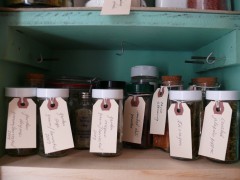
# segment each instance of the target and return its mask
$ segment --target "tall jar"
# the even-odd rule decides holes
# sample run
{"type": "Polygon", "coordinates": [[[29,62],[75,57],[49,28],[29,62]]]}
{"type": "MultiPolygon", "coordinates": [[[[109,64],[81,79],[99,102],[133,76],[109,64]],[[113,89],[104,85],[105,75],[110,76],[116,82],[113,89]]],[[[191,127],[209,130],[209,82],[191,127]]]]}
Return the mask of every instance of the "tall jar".
{"type": "MultiPolygon", "coordinates": [[[[166,116],[166,122],[164,135],[153,135],[153,146],[156,147],[157,147],[167,152],[170,152],[170,148],[169,133],[168,119],[166,116]]],[[[175,90],[181,90],[183,89],[182,78],[181,76],[162,76],[161,79],[161,86],[163,87],[167,87],[168,89],[168,91],[175,90]]],[[[170,104],[169,96],[168,95],[167,105],[167,109],[169,108],[170,104]]]]}
{"type": "Polygon", "coordinates": [[[20,87],[12,88],[5,88],[5,95],[7,99],[8,109],[7,133],[6,136],[6,150],[7,154],[14,156],[24,156],[31,155],[37,153],[37,148],[36,141],[37,137],[36,130],[36,88],[18,88],[20,87]],[[33,146],[30,148],[25,146],[26,143],[20,143],[25,141],[29,141],[27,146],[33,146]],[[28,135],[34,137],[29,140],[28,135]],[[18,138],[13,136],[20,136],[18,138]],[[16,100],[16,103],[12,102],[16,100]],[[15,142],[18,140],[20,142],[15,142]],[[32,132],[36,132],[32,134],[32,132]],[[21,132],[21,136],[18,135],[20,135],[21,132]]]}
{"type": "Polygon", "coordinates": [[[92,109],[92,101],[91,94],[88,92],[81,92],[79,95],[79,103],[76,109],[75,110],[75,115],[74,136],[74,140],[75,148],[80,149],[89,149],[90,147],[90,139],[91,129],[92,109]]]}
{"type": "MultiPolygon", "coordinates": [[[[42,119],[40,113],[40,109],[43,104],[45,100],[52,101],[54,106],[55,105],[57,104],[54,104],[54,99],[57,98],[61,97],[64,101],[67,101],[69,96],[69,90],[67,89],[48,88],[38,88],[37,91],[38,110],[38,154],[45,157],[61,157],[66,155],[67,154],[67,150],[62,150],[50,153],[45,153],[44,140],[42,126],[42,122],[41,124],[42,119]]],[[[53,126],[54,122],[50,122],[53,126]]],[[[52,106],[52,104],[49,105],[52,106]]],[[[64,139],[64,134],[63,137],[64,139]]]]}
{"type": "Polygon", "coordinates": [[[93,89],[92,92],[93,105],[92,120],[91,131],[90,148],[90,152],[95,154],[99,156],[108,157],[117,156],[121,154],[122,150],[122,140],[123,128],[122,130],[123,122],[123,89],[93,89]]]}
{"type": "Polygon", "coordinates": [[[135,84],[149,84],[154,86],[154,90],[156,90],[158,86],[159,82],[159,72],[158,68],[154,66],[141,65],[139,66],[135,66],[131,68],[131,82],[135,84]]]}
{"type": "MultiPolygon", "coordinates": [[[[239,143],[240,123],[240,91],[207,91],[206,96],[206,98],[209,103],[212,101],[216,104],[216,108],[218,108],[217,106],[219,105],[219,109],[220,110],[216,109],[216,111],[222,111],[222,115],[224,114],[224,110],[228,109],[222,105],[221,107],[221,103],[225,103],[229,104],[230,108],[232,111],[231,117],[229,118],[231,122],[230,123],[230,128],[227,143],[227,147],[225,156],[225,160],[215,159],[217,158],[212,158],[210,159],[216,162],[229,163],[233,163],[238,161],[239,159],[239,143]]],[[[228,130],[224,130],[224,133],[226,137],[227,131],[228,130]]],[[[222,125],[222,121],[217,123],[222,125]]],[[[226,117],[223,118],[226,119],[226,117]]]]}
{"type": "Polygon", "coordinates": [[[201,110],[202,95],[201,91],[196,91],[172,90],[169,94],[169,98],[171,102],[171,105],[168,111],[169,124],[170,144],[170,156],[173,158],[183,160],[193,160],[198,159],[198,152],[200,140],[200,116],[202,109],[201,110]],[[191,137],[191,139],[188,138],[191,137]]]}
{"type": "Polygon", "coordinates": [[[229,0],[188,0],[188,8],[200,9],[207,10],[231,10],[231,1],[229,0]]]}
{"type": "Polygon", "coordinates": [[[134,140],[132,141],[133,137],[127,136],[129,137],[124,138],[125,140],[124,145],[127,147],[140,149],[144,149],[151,148],[153,144],[153,136],[150,132],[151,107],[152,98],[154,90],[154,89],[153,85],[147,84],[129,84],[126,86],[127,98],[125,101],[124,108],[124,133],[126,133],[126,131],[132,131],[127,133],[130,134],[134,134],[133,130],[134,131],[137,131],[132,128],[128,129],[129,126],[132,126],[132,124],[137,124],[139,120],[137,116],[139,115],[137,114],[143,112],[142,119],[139,121],[143,121],[141,125],[136,125],[136,129],[142,126],[142,131],[138,131],[138,137],[140,133],[141,134],[141,138],[138,142],[134,140]],[[131,110],[134,110],[132,109],[136,109],[137,113],[136,118],[136,122],[129,122],[133,120],[131,118],[127,118],[129,114],[132,114],[131,110]],[[131,102],[130,108],[127,107],[128,101],[131,102]],[[140,99],[143,99],[142,106],[141,103],[140,99]],[[130,123],[130,125],[126,125],[129,124],[130,123]]]}

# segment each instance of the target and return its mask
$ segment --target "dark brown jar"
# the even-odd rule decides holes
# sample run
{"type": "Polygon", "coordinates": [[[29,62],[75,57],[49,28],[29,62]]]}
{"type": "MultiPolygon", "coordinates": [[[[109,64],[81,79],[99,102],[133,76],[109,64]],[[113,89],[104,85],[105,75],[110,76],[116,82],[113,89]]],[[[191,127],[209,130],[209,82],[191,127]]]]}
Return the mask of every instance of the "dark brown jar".
{"type": "MultiPolygon", "coordinates": [[[[170,148],[169,133],[168,121],[166,118],[166,122],[165,131],[164,135],[153,135],[153,146],[161,149],[167,152],[170,152],[170,148]]],[[[181,90],[183,89],[182,78],[181,76],[162,76],[161,79],[161,86],[163,86],[167,87],[169,91],[174,90],[181,90]]],[[[170,101],[168,97],[167,108],[168,109],[170,105],[170,101]]]]}

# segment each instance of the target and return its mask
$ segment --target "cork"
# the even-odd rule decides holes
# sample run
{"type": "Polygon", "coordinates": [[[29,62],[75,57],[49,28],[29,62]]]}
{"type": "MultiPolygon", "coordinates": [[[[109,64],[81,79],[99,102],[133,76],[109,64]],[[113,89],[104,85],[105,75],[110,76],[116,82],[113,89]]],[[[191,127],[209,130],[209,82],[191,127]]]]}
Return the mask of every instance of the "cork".
{"type": "Polygon", "coordinates": [[[215,86],[217,82],[217,78],[215,77],[197,77],[199,78],[194,78],[192,79],[192,83],[198,85],[213,86],[215,86]]]}

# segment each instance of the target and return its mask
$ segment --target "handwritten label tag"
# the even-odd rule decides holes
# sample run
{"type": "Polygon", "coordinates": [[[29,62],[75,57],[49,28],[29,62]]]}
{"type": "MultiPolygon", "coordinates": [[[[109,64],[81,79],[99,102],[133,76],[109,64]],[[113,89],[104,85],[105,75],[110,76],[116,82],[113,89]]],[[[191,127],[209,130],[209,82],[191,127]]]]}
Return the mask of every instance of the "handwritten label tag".
{"type": "Polygon", "coordinates": [[[105,103],[104,102],[106,100],[101,99],[96,102],[93,107],[92,124],[91,131],[90,152],[97,153],[116,153],[117,149],[117,139],[118,123],[118,119],[119,107],[115,100],[111,100],[107,99],[105,103]],[[104,104],[108,105],[104,107],[104,104]]]}
{"type": "Polygon", "coordinates": [[[162,87],[157,89],[154,94],[153,96],[151,112],[151,116],[150,133],[153,134],[164,135],[165,131],[166,122],[167,110],[168,91],[168,88],[163,86],[162,87]]]}
{"type": "Polygon", "coordinates": [[[145,104],[146,104],[143,98],[141,97],[134,96],[130,96],[125,102],[124,109],[123,132],[123,141],[130,142],[134,143],[141,144],[142,135],[144,118],[145,110],[145,104]]]}
{"type": "Polygon", "coordinates": [[[170,143],[170,155],[176,157],[180,157],[185,158],[192,159],[192,150],[191,121],[191,115],[190,110],[186,103],[176,103],[171,105],[168,111],[168,116],[169,122],[168,120],[169,125],[170,143]]]}
{"type": "Polygon", "coordinates": [[[220,107],[219,112],[217,111],[216,106],[216,102],[212,101],[206,106],[205,111],[204,119],[201,138],[200,143],[199,154],[204,156],[221,160],[225,160],[227,146],[230,128],[232,114],[232,110],[229,104],[224,102],[219,103],[220,107]]]}
{"type": "Polygon", "coordinates": [[[103,6],[102,8],[101,15],[128,15],[130,14],[131,0],[104,0],[103,6]]]}
{"type": "Polygon", "coordinates": [[[33,101],[32,99],[26,98],[22,99],[18,98],[14,98],[9,104],[8,113],[7,124],[6,145],[6,149],[27,148],[36,148],[36,105],[33,101]]]}
{"type": "Polygon", "coordinates": [[[42,104],[40,108],[41,121],[43,137],[45,153],[50,153],[72,148],[74,147],[73,142],[72,134],[70,124],[69,116],[66,101],[59,97],[58,98],[54,98],[53,103],[54,101],[55,106],[51,106],[51,101],[49,100],[45,100],[42,104]]]}

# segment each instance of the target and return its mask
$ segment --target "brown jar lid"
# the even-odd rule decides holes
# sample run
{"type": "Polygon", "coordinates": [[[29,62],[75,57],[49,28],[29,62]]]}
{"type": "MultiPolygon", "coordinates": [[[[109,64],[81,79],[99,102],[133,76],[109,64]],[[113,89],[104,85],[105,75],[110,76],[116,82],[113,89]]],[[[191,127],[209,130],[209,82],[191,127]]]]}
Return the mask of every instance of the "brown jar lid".
{"type": "Polygon", "coordinates": [[[174,76],[163,76],[161,77],[162,81],[167,81],[180,82],[182,80],[182,76],[178,75],[174,76]]]}
{"type": "Polygon", "coordinates": [[[26,76],[27,79],[44,79],[44,74],[36,73],[28,73],[26,76]]]}
{"type": "Polygon", "coordinates": [[[214,86],[215,86],[217,82],[217,78],[215,77],[200,77],[196,78],[193,78],[192,81],[193,84],[199,85],[214,86]]]}

